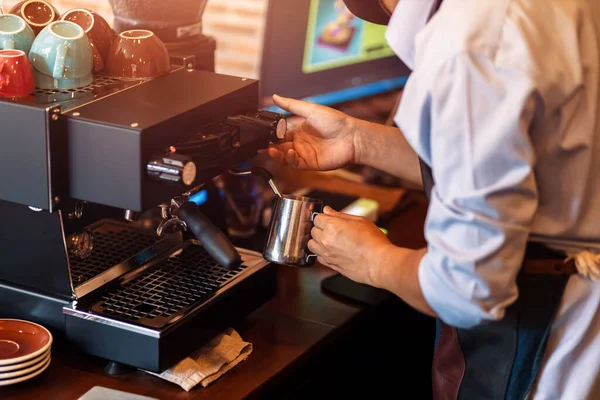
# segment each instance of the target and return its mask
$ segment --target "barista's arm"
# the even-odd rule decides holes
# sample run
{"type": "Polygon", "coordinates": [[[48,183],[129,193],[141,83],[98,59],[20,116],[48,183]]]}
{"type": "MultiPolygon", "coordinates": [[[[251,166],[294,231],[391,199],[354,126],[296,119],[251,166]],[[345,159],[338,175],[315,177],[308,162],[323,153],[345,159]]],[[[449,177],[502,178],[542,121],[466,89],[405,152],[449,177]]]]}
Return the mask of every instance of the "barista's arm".
{"type": "Polygon", "coordinates": [[[397,295],[416,310],[433,317],[437,317],[436,313],[431,307],[426,300],[420,285],[419,278],[419,269],[421,261],[427,252],[426,248],[415,250],[394,246],[390,244],[385,251],[381,254],[376,286],[387,290],[397,295]]]}
{"type": "Polygon", "coordinates": [[[277,161],[297,168],[327,171],[341,167],[349,163],[364,164],[391,174],[418,186],[422,186],[417,155],[405,139],[399,129],[360,120],[328,107],[299,100],[281,97],[276,95],[273,98],[275,104],[294,115],[303,118],[303,122],[287,133],[284,141],[268,150],[271,157],[277,161]]]}
{"type": "Polygon", "coordinates": [[[398,128],[381,125],[361,120],[355,120],[356,127],[355,132],[355,158],[358,164],[366,165],[400,178],[417,186],[422,188],[422,182],[418,158],[418,156],[406,140],[403,134],[398,128]]]}
{"type": "Polygon", "coordinates": [[[420,287],[418,270],[422,259],[426,253],[426,249],[414,250],[398,247],[391,243],[389,239],[376,225],[364,218],[335,211],[329,207],[325,207],[324,212],[315,218],[315,225],[311,232],[312,239],[308,244],[309,249],[316,254],[320,263],[329,267],[356,282],[363,283],[386,290],[397,295],[414,308],[427,315],[436,316],[435,312],[428,304],[420,287]]]}

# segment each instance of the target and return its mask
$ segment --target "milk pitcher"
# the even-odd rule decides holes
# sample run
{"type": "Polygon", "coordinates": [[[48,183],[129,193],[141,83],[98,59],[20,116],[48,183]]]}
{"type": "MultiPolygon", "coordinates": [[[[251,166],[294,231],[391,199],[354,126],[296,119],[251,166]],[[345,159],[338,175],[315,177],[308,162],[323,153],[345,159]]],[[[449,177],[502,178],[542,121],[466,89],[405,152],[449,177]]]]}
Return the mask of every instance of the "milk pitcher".
{"type": "Polygon", "coordinates": [[[314,226],[314,220],[317,215],[323,212],[323,201],[307,197],[284,195],[280,192],[274,183],[270,172],[262,168],[254,168],[249,171],[229,171],[235,175],[252,175],[259,176],[266,180],[273,191],[275,196],[268,232],[262,256],[267,260],[274,263],[299,267],[309,267],[315,265],[316,257],[308,248],[308,243],[311,239],[311,231],[314,226]]]}

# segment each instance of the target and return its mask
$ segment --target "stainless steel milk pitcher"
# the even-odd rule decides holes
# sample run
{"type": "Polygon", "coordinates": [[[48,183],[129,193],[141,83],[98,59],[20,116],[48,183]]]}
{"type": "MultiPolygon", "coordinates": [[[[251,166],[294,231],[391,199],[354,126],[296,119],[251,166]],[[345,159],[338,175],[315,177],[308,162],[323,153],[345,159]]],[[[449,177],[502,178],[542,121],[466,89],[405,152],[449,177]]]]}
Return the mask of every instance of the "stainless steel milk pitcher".
{"type": "Polygon", "coordinates": [[[229,171],[234,175],[255,175],[266,179],[275,194],[275,198],[268,230],[268,233],[263,252],[263,257],[272,263],[302,267],[309,267],[315,265],[316,257],[308,248],[308,243],[311,238],[311,231],[314,226],[314,218],[323,211],[323,201],[307,197],[284,195],[278,190],[269,171],[261,168],[255,168],[250,171],[229,171]]]}

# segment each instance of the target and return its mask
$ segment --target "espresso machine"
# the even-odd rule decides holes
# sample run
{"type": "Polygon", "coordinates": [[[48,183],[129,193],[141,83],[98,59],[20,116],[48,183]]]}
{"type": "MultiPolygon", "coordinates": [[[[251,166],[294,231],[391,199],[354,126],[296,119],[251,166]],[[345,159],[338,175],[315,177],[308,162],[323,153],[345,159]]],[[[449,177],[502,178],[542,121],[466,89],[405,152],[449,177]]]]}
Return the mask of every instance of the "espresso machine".
{"type": "Polygon", "coordinates": [[[27,98],[0,100],[0,317],[31,320],[63,334],[71,345],[116,364],[160,372],[178,362],[217,332],[242,318],[271,298],[275,292],[276,269],[258,253],[234,247],[224,233],[222,203],[211,179],[245,162],[286,132],[285,117],[258,109],[258,81],[195,69],[193,57],[172,58],[172,72],[159,78],[139,81],[123,81],[97,75],[91,85],[77,90],[39,90],[27,98]]]}

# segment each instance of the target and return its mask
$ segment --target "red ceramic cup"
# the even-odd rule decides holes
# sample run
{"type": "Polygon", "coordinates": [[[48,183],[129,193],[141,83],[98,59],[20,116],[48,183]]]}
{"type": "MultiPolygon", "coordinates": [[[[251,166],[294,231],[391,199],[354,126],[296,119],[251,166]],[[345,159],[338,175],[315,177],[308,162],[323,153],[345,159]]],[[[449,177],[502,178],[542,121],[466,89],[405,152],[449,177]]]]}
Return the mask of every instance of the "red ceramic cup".
{"type": "Polygon", "coordinates": [[[5,97],[23,97],[31,95],[35,89],[33,72],[27,55],[22,50],[0,50],[0,96],[5,97]]]}
{"type": "Polygon", "coordinates": [[[108,75],[116,78],[133,80],[153,78],[168,74],[170,71],[170,60],[168,51],[164,44],[153,32],[146,30],[129,30],[119,34],[113,43],[107,59],[106,68],[108,75]]]}
{"type": "Polygon", "coordinates": [[[61,18],[62,20],[74,22],[84,29],[89,39],[91,46],[98,50],[94,53],[94,71],[99,72],[104,69],[108,55],[116,34],[104,18],[95,12],[87,9],[77,8],[65,12],[61,18]]]}
{"type": "Polygon", "coordinates": [[[53,5],[46,1],[42,0],[25,0],[18,3],[10,9],[9,13],[22,17],[33,30],[36,35],[44,28],[51,23],[60,19],[60,15],[57,9],[53,5]]]}

